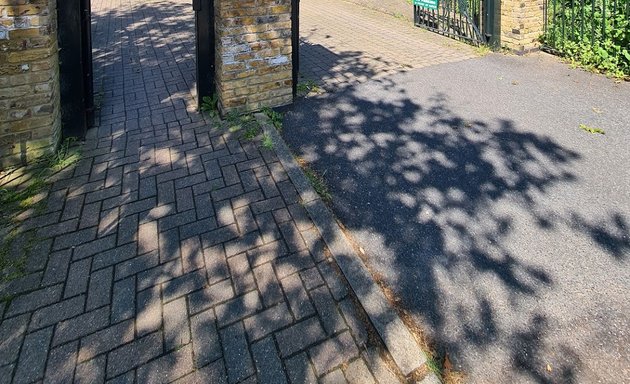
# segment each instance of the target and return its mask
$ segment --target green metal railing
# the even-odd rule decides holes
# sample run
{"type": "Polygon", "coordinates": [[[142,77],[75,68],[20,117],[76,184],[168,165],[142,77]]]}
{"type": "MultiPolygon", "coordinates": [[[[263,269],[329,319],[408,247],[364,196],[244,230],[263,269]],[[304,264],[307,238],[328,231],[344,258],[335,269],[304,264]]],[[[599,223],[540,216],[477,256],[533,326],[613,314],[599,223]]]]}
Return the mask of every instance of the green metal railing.
{"type": "Polygon", "coordinates": [[[416,26],[475,45],[498,45],[499,41],[498,24],[499,0],[439,0],[436,9],[429,9],[419,6],[414,6],[414,22],[416,26]]]}
{"type": "Polygon", "coordinates": [[[546,0],[544,8],[544,33],[541,39],[543,49],[555,54],[564,55],[586,61],[596,67],[615,65],[623,70],[627,71],[630,66],[630,0],[546,0]]]}

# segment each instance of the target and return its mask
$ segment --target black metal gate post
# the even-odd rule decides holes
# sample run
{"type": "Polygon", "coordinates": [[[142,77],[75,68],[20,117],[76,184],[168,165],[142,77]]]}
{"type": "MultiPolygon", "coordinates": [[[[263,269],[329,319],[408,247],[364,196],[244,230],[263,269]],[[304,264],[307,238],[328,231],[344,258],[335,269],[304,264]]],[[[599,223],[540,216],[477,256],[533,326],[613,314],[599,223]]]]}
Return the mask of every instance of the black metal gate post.
{"type": "Polygon", "coordinates": [[[501,0],[483,0],[483,7],[484,14],[483,25],[483,30],[488,46],[494,49],[499,49],[501,45],[501,31],[500,27],[501,23],[501,0]]]}
{"type": "Polygon", "coordinates": [[[84,91],[85,107],[87,122],[88,127],[93,125],[94,121],[94,95],[93,72],[92,36],[91,15],[91,0],[81,0],[82,46],[84,91]]]}
{"type": "Polygon", "coordinates": [[[60,20],[58,30],[60,79],[60,94],[62,129],[62,136],[84,138],[87,129],[86,96],[84,69],[84,39],[84,32],[82,26],[82,0],[64,0],[57,3],[58,20],[60,20]]]}
{"type": "Polygon", "coordinates": [[[297,91],[299,71],[300,64],[299,55],[300,44],[299,37],[299,0],[291,0],[291,17],[292,39],[292,59],[293,97],[295,98],[297,95],[297,91]]]}
{"type": "Polygon", "coordinates": [[[196,62],[198,107],[201,107],[204,97],[210,97],[216,92],[215,87],[215,37],[214,0],[193,0],[193,8],[195,12],[196,44],[196,62]]]}

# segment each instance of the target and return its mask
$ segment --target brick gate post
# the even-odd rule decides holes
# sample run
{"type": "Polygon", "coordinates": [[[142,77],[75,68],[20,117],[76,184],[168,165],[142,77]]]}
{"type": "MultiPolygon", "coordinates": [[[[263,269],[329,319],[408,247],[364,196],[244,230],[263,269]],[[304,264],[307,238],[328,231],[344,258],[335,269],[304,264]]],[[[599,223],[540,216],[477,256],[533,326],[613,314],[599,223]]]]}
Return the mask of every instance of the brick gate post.
{"type": "Polygon", "coordinates": [[[537,49],[539,45],[538,38],[542,35],[544,25],[543,12],[544,0],[501,0],[501,44],[517,53],[523,53],[537,49]]]}
{"type": "Polygon", "coordinates": [[[274,107],[292,103],[291,18],[291,0],[215,0],[216,50],[216,81],[220,108],[223,113],[233,110],[244,112],[258,110],[264,107],[274,107]]]}
{"type": "Polygon", "coordinates": [[[0,169],[32,159],[44,153],[54,150],[58,142],[60,134],[59,74],[57,45],[56,0],[0,0],[0,169]]]}

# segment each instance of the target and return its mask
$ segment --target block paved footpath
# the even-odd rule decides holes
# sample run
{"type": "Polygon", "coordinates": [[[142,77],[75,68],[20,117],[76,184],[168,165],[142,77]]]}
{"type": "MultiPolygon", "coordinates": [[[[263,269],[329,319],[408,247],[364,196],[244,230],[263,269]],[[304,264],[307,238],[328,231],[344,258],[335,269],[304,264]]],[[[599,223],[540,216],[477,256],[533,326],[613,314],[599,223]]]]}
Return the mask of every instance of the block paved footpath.
{"type": "Polygon", "coordinates": [[[94,0],[93,17],[98,125],[89,132],[80,162],[54,175],[43,212],[24,219],[20,229],[36,231],[38,240],[26,261],[27,275],[0,286],[0,383],[93,383],[156,383],[160,382],[211,383],[394,382],[398,380],[384,361],[380,344],[372,338],[347,285],[328,256],[320,234],[301,205],[296,190],[273,151],[261,149],[259,141],[239,140],[237,135],[213,128],[213,122],[195,113],[193,14],[189,1],[94,0]]]}

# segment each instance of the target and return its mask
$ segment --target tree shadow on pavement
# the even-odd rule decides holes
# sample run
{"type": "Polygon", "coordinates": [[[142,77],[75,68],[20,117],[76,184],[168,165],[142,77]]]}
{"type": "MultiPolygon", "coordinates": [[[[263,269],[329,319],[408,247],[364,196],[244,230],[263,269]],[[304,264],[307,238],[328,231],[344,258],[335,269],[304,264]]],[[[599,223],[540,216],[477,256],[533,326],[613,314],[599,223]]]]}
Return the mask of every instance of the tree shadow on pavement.
{"type": "Polygon", "coordinates": [[[436,91],[423,104],[410,99],[404,89],[386,77],[364,86],[306,99],[287,109],[283,135],[293,150],[324,176],[333,195],[333,210],[365,252],[373,274],[394,292],[403,311],[409,313],[435,343],[438,350],[449,355],[460,368],[469,370],[465,355],[500,347],[509,357],[510,370],[500,374],[515,381],[524,376],[536,382],[576,382],[582,362],[570,346],[548,340],[550,327],[544,311],[523,305],[524,301],[541,298],[554,290],[556,283],[539,259],[530,260],[513,247],[514,230],[525,221],[534,221],[542,231],[557,226],[569,227],[579,234],[588,236],[616,259],[623,260],[628,250],[628,222],[620,212],[609,219],[612,224],[586,222],[578,216],[568,217],[550,213],[538,202],[556,185],[574,183],[577,178],[571,167],[582,158],[580,154],[561,145],[551,137],[518,129],[511,120],[468,118],[451,109],[448,97],[436,91]],[[517,315],[517,322],[506,326],[505,317],[517,315]],[[547,370],[545,362],[554,360],[553,370],[547,370]],[[383,88],[389,91],[387,99],[383,97],[383,88]]]}

